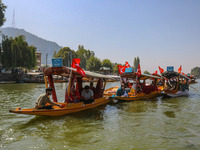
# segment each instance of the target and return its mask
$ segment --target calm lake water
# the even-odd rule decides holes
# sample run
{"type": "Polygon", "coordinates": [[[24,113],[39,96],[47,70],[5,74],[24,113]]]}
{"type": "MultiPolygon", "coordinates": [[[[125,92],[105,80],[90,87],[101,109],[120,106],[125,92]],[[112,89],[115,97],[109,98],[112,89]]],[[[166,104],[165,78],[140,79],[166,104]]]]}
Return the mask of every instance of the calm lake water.
{"type": "MultiPolygon", "coordinates": [[[[190,93],[189,97],[169,98],[165,99],[160,97],[144,101],[120,102],[115,101],[103,106],[94,109],[88,110],[74,114],[56,117],[23,115],[9,113],[9,109],[18,107],[25,108],[29,108],[34,107],[37,97],[44,92],[45,86],[44,84],[0,84],[0,149],[18,149],[22,150],[31,149],[69,149],[74,150],[78,149],[89,150],[123,150],[146,149],[174,149],[193,150],[200,149],[200,79],[197,84],[191,84],[190,93]]],[[[56,86],[57,93],[59,101],[62,102],[64,98],[64,92],[66,87],[66,83],[58,83],[56,86]]],[[[114,83],[108,83],[107,88],[118,85],[120,83],[116,82],[114,83]]]]}

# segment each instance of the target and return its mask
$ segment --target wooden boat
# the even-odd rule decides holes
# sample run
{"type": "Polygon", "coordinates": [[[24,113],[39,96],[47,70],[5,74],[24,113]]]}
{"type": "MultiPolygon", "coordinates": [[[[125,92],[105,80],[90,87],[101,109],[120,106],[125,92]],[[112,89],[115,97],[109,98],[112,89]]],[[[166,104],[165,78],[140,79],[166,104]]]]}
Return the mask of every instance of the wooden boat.
{"type": "Polygon", "coordinates": [[[165,79],[164,89],[162,93],[164,96],[175,97],[184,96],[188,96],[189,94],[189,81],[190,79],[186,76],[177,72],[173,71],[167,71],[163,73],[162,74],[162,75],[165,79]]]}
{"type": "MultiPolygon", "coordinates": [[[[160,78],[161,77],[146,74],[142,74],[140,75],[142,76],[138,77],[137,73],[132,72],[130,73],[125,73],[127,72],[120,74],[121,80],[126,86],[125,89],[128,90],[128,94],[125,96],[117,96],[116,93],[117,92],[116,87],[111,88],[111,90],[109,91],[113,91],[113,89],[115,90],[115,94],[116,95],[112,95],[111,97],[118,100],[128,101],[139,100],[149,99],[155,97],[160,96],[161,94],[158,89],[156,84],[160,78]],[[140,85],[140,91],[135,91],[135,93],[132,93],[131,90],[131,86],[134,84],[136,84],[137,89],[140,85]]],[[[106,92],[109,93],[108,89],[106,92]]],[[[114,92],[112,92],[110,93],[114,93],[114,92]]],[[[105,92],[104,94],[106,94],[105,92]]]]}
{"type": "Polygon", "coordinates": [[[45,83],[43,72],[30,72],[26,74],[24,74],[24,77],[23,82],[26,83],[45,83]]]}
{"type": "Polygon", "coordinates": [[[159,93],[160,92],[163,91],[164,87],[164,83],[165,79],[163,78],[162,77],[162,76],[156,73],[155,73],[151,74],[151,75],[159,77],[161,79],[157,79],[157,83],[156,84],[158,88],[159,93]]]}
{"type": "Polygon", "coordinates": [[[116,92],[119,87],[120,86],[114,86],[116,87],[112,87],[104,91],[104,97],[111,97],[111,96],[116,94],[116,92]]]}
{"type": "Polygon", "coordinates": [[[199,83],[195,80],[197,79],[193,76],[195,75],[190,75],[192,76],[187,76],[190,78],[189,83],[190,84],[192,84],[199,83]]]}
{"type": "Polygon", "coordinates": [[[91,80],[90,81],[94,79],[98,79],[98,81],[96,87],[96,91],[94,91],[94,102],[93,102],[89,104],[85,104],[82,102],[78,102],[70,101],[70,96],[68,96],[70,91],[70,88],[76,84],[76,89],[80,95],[83,89],[82,86],[82,76],[78,73],[77,73],[75,69],[67,67],[52,67],[48,68],[44,71],[46,88],[47,87],[49,82],[49,86],[53,88],[52,97],[54,102],[62,105],[64,107],[62,108],[61,108],[57,106],[53,106],[53,109],[34,109],[36,108],[24,109],[18,108],[9,111],[12,113],[26,114],[33,115],[39,115],[54,116],[58,116],[81,111],[91,108],[93,108],[107,103],[111,100],[103,96],[103,94],[105,87],[106,83],[106,79],[111,79],[108,76],[95,73],[87,71],[85,71],[86,77],[91,80]],[[53,79],[53,75],[60,75],[66,77],[70,77],[69,85],[67,89],[66,88],[65,98],[63,103],[59,103],[57,100],[56,91],[55,91],[53,79]],[[48,78],[48,84],[46,79],[46,78],[48,78]]]}
{"type": "Polygon", "coordinates": [[[17,81],[0,81],[0,84],[12,84],[17,83],[17,81]]]}

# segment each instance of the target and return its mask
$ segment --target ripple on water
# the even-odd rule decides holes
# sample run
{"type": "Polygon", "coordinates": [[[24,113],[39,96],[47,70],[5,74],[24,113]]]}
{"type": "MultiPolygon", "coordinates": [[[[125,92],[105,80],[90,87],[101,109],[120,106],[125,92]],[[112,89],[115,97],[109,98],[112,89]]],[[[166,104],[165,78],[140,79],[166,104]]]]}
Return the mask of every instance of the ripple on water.
{"type": "MultiPolygon", "coordinates": [[[[199,149],[200,129],[200,93],[191,89],[189,97],[173,98],[164,99],[161,97],[144,101],[122,102],[112,103],[93,109],[74,114],[57,117],[42,117],[14,114],[9,113],[8,110],[12,108],[19,107],[25,108],[34,107],[36,98],[44,91],[45,85],[41,84],[16,84],[15,87],[10,86],[0,87],[0,116],[0,147],[4,149],[19,149],[23,147],[25,149],[81,149],[121,149],[199,149]]],[[[66,86],[62,84],[55,84],[57,91],[58,89],[59,100],[64,96],[63,92],[66,86]]],[[[198,85],[192,85],[196,88],[200,89],[199,82],[198,85]]]]}

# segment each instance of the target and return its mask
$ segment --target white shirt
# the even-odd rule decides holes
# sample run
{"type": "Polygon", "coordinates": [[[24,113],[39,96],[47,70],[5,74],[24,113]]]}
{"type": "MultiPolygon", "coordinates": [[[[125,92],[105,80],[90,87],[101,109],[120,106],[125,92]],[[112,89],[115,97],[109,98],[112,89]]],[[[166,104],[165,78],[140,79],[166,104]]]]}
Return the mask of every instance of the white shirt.
{"type": "Polygon", "coordinates": [[[81,96],[85,98],[85,99],[89,99],[94,95],[92,90],[90,88],[87,94],[85,90],[82,91],[81,96]]]}

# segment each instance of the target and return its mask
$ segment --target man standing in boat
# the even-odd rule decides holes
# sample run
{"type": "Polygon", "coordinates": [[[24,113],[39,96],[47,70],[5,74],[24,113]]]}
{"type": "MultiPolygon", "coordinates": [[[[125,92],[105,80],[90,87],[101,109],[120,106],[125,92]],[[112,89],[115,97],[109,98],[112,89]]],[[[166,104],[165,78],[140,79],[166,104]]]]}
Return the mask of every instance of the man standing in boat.
{"type": "Polygon", "coordinates": [[[40,109],[53,109],[52,106],[57,106],[62,107],[62,105],[58,104],[55,103],[50,100],[49,97],[52,93],[53,89],[51,87],[47,87],[49,88],[46,88],[46,93],[45,94],[41,94],[38,98],[36,102],[36,104],[35,108],[40,109]],[[51,105],[46,105],[48,103],[51,105]]]}

